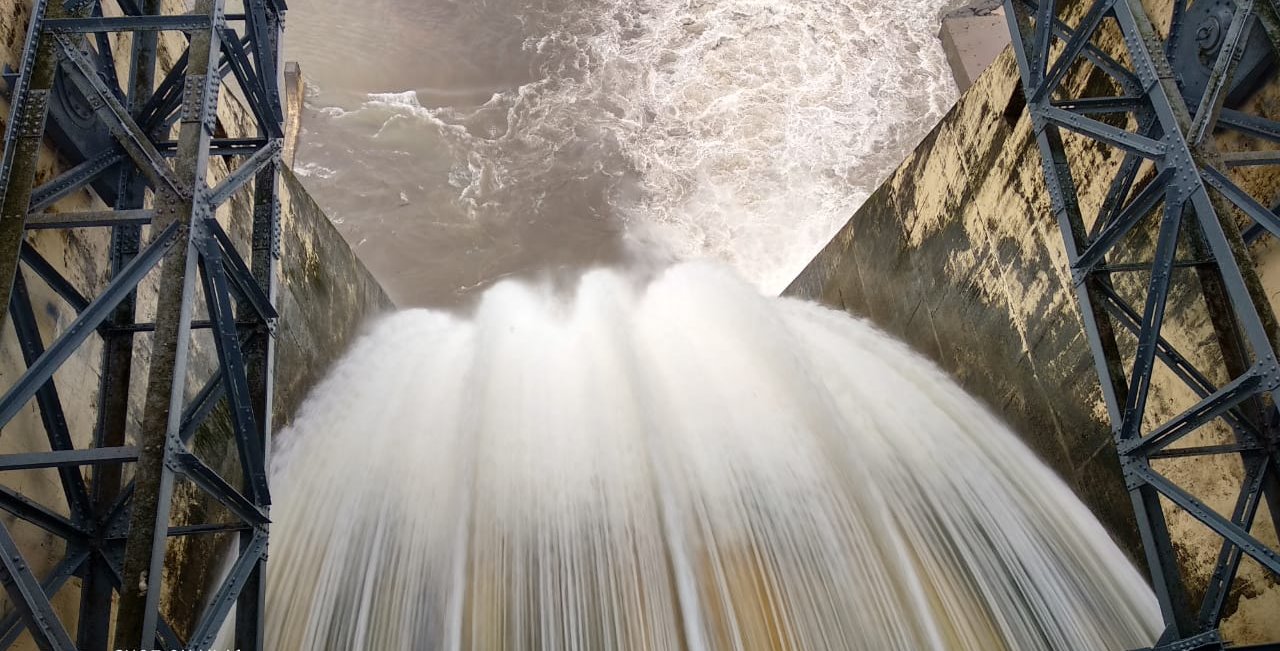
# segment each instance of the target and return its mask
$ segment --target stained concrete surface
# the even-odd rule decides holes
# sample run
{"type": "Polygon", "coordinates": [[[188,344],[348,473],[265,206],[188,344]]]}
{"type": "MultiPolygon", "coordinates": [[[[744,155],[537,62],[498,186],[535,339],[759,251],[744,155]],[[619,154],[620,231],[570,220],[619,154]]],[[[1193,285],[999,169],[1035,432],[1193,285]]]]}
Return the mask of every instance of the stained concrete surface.
{"type": "Polygon", "coordinates": [[[301,118],[304,105],[306,88],[303,74],[299,63],[295,61],[290,61],[285,63],[284,78],[285,108],[286,115],[285,120],[284,147],[282,154],[284,162],[291,167],[295,165],[296,153],[301,131],[301,118]]]}
{"type": "MultiPolygon", "coordinates": [[[[1061,236],[1052,214],[1013,56],[1007,49],[959,100],[954,108],[880,189],[874,193],[787,290],[786,294],[813,299],[868,319],[931,358],[1020,433],[1026,443],[1072,487],[1134,558],[1141,556],[1130,504],[1121,480],[1105,408],[1076,304],[1061,236]]],[[[1251,560],[1245,560],[1223,631],[1237,643],[1280,640],[1280,584],[1251,560]]],[[[1225,380],[1211,327],[1190,270],[1176,273],[1166,337],[1220,384],[1225,380]]],[[[1231,514],[1243,471],[1233,456],[1164,460],[1156,468],[1221,513],[1231,514]]],[[[1065,138],[1085,215],[1094,215],[1122,158],[1120,152],[1071,135],[1065,138]]],[[[1221,542],[1190,515],[1164,505],[1186,580],[1195,592],[1206,584],[1221,542]]],[[[1163,367],[1156,373],[1149,410],[1151,420],[1168,420],[1198,399],[1163,367]]],[[[1280,295],[1280,256],[1276,242],[1267,238],[1251,248],[1273,306],[1280,295]]],[[[1251,168],[1235,178],[1257,197],[1280,195],[1280,176],[1271,168],[1251,168]]],[[[1073,93],[1115,94],[1103,76],[1087,68],[1067,79],[1073,93]]],[[[1246,109],[1275,120],[1280,116],[1280,94],[1273,85],[1258,95],[1246,109]]],[[[1135,233],[1125,254],[1136,260],[1153,246],[1150,229],[1135,233]]],[[[1117,289],[1132,302],[1140,305],[1146,287],[1118,279],[1117,289]]],[[[1277,545],[1269,514],[1262,513],[1252,533],[1277,545]]],[[[1226,431],[1208,429],[1184,445],[1225,442],[1226,431]]],[[[1114,52],[1122,46],[1118,32],[1108,32],[1095,43],[1114,52]]],[[[1169,16],[1167,0],[1146,2],[1152,16],[1169,16]]],[[[1085,7],[1077,1],[1066,21],[1075,24],[1085,7]]],[[[1221,137],[1222,149],[1242,146],[1238,139],[1221,137]]],[[[1133,338],[1121,338],[1122,350],[1133,351],[1133,338]]]]}
{"type": "MultiPolygon", "coordinates": [[[[1022,106],[1013,59],[1001,54],[944,120],[790,287],[789,294],[813,298],[868,318],[932,358],[1024,435],[1025,440],[1080,494],[1132,554],[1137,550],[1128,501],[1119,482],[1105,412],[1071,291],[1061,239],[1049,213],[1037,152],[1022,106]]],[[[294,176],[285,174],[283,194],[280,327],[277,363],[277,425],[286,423],[304,392],[338,355],[366,318],[392,306],[294,176]]],[[[1224,629],[1236,642],[1280,638],[1280,588],[1255,565],[1245,563],[1244,584],[1224,629]]],[[[100,290],[104,282],[105,238],[86,233],[66,234],[51,231],[32,236],[35,246],[87,294],[100,290]]],[[[93,340],[56,375],[78,445],[92,432],[99,346],[93,340]]],[[[1229,508],[1241,470],[1228,459],[1172,464],[1160,469],[1221,510],[1229,508]]],[[[1214,538],[1182,512],[1169,511],[1188,576],[1202,584],[1216,549],[1214,538]]],[[[1099,185],[1120,159],[1112,151],[1070,141],[1074,162],[1101,172],[1082,181],[1082,203],[1096,205],[1104,188],[1099,185]]],[[[1201,357],[1211,353],[1211,330],[1186,295],[1173,299],[1187,333],[1175,344],[1201,357]]],[[[211,548],[173,548],[166,573],[190,585],[209,580],[211,548]]],[[[0,58],[12,64],[23,37],[26,1],[1,0],[0,7],[0,58]]],[[[0,452],[35,449],[44,444],[36,409],[32,405],[0,435],[0,452]]],[[[46,341],[67,324],[74,315],[38,280],[31,288],[46,341]]],[[[64,511],[55,475],[44,471],[24,471],[7,478],[11,486],[64,511]]],[[[62,546],[38,530],[19,524],[13,530],[37,571],[56,562],[62,546]]],[[[1179,411],[1191,397],[1164,373],[1156,379],[1154,411],[1165,417],[1179,411]]],[[[1264,242],[1253,248],[1270,297],[1280,296],[1280,253],[1274,243],[1264,242]]],[[[9,383],[20,371],[11,331],[0,332],[0,383],[9,383]]],[[[247,200],[241,196],[221,214],[241,246],[247,241],[247,200]]],[[[191,593],[166,597],[166,610],[177,622],[188,621],[197,606],[191,593]]],[[[1273,174],[1257,168],[1240,177],[1246,186],[1264,196],[1280,187],[1273,174]]],[[[201,437],[201,452],[227,459],[217,420],[201,437]]],[[[209,511],[209,505],[188,494],[181,501],[178,519],[191,519],[209,511]]],[[[1254,110],[1273,118],[1280,116],[1280,105],[1272,91],[1255,101],[1254,110]]],[[[75,613],[76,580],[54,602],[65,618],[75,613]]],[[[209,341],[198,341],[193,376],[209,370],[209,341]]],[[[64,211],[94,206],[89,195],[77,195],[58,205],[64,211]]],[[[221,117],[224,125],[248,124],[244,112],[228,106],[221,117]]],[[[134,381],[144,381],[146,337],[141,337],[134,381]]],[[[63,163],[47,154],[40,177],[47,180],[63,163]]],[[[1077,86],[1099,83],[1087,75],[1071,80],[1077,86]]]]}
{"type": "Polygon", "coordinates": [[[968,89],[978,77],[1010,43],[1003,8],[997,3],[986,2],[964,9],[951,12],[943,17],[939,33],[939,37],[958,88],[962,92],[968,89]]]}

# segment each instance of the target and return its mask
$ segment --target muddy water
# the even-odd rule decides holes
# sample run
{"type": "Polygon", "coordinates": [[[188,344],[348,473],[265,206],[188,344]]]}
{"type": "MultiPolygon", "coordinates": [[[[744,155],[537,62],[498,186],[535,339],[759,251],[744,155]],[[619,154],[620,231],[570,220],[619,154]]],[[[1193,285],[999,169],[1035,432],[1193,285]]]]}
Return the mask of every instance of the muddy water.
{"type": "Polygon", "coordinates": [[[956,94],[935,36],[941,0],[667,1],[649,0],[292,0],[288,21],[286,56],[300,61],[311,85],[297,170],[368,265],[402,306],[456,306],[502,277],[557,275],[572,279],[584,267],[612,265],[655,267],[672,260],[710,258],[728,263],[767,292],[780,290],[948,108],[956,94]]]}

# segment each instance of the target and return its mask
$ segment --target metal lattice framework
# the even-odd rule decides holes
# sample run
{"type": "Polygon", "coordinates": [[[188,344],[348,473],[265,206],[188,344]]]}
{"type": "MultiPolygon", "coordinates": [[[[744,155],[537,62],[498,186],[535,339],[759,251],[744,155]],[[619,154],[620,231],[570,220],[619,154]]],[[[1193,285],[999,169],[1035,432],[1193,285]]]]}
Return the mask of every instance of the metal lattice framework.
{"type": "Polygon", "coordinates": [[[1140,0],[1094,0],[1058,3],[1052,0],[1005,0],[1005,10],[1051,203],[1065,243],[1080,310],[1114,432],[1115,443],[1166,628],[1154,648],[1173,650],[1224,648],[1218,629],[1244,556],[1280,576],[1280,554],[1254,536],[1254,523],[1262,503],[1280,523],[1280,451],[1275,394],[1280,385],[1275,317],[1260,288],[1246,244],[1267,233],[1280,238],[1280,218],[1242,188],[1227,171],[1234,167],[1279,165],[1280,123],[1234,109],[1268,70],[1273,48],[1280,53],[1280,20],[1273,0],[1197,1],[1173,0],[1167,38],[1160,38],[1140,0]],[[1243,479],[1231,514],[1220,513],[1158,470],[1167,459],[1198,459],[1210,455],[1234,455],[1242,463],[1243,479]],[[1180,570],[1162,502],[1189,514],[1222,539],[1216,565],[1196,608],[1180,570]],[[1099,209],[1085,214],[1077,194],[1077,180],[1099,173],[1068,155],[1068,142],[1080,137],[1124,153],[1099,209]],[[1219,369],[1198,368],[1174,346],[1174,329],[1191,327],[1170,311],[1172,287],[1209,316],[1219,369]],[[1171,419],[1159,418],[1150,393],[1155,376],[1169,373],[1199,399],[1171,419]],[[1218,133],[1243,135],[1253,151],[1218,152],[1218,133]],[[1083,8],[1073,27],[1062,16],[1083,8]],[[1102,83],[1067,83],[1086,75],[1102,83]]]}
{"type": "Polygon", "coordinates": [[[11,112],[0,173],[0,304],[6,306],[28,370],[0,397],[0,427],[5,427],[34,400],[47,435],[48,448],[0,456],[0,509],[65,541],[63,559],[46,576],[37,576],[7,528],[0,525],[0,578],[14,608],[0,620],[0,648],[8,648],[25,629],[41,649],[209,648],[234,607],[236,649],[262,649],[262,574],[266,556],[269,497],[264,463],[270,432],[275,284],[279,214],[278,183],[283,124],[279,58],[284,1],[244,0],[242,13],[224,14],[224,0],[195,0],[192,12],[171,15],[165,8],[189,3],[147,0],[35,0],[20,68],[10,79],[11,112]],[[166,545],[170,537],[228,532],[238,535],[240,552],[186,640],[159,613],[166,545]],[[109,229],[110,280],[97,296],[86,296],[41,255],[26,236],[35,229],[109,229]],[[102,339],[98,411],[91,446],[75,448],[53,374],[94,334],[102,339]],[[227,479],[193,453],[189,445],[203,422],[221,404],[230,416],[241,476],[227,479]],[[183,477],[226,508],[234,521],[170,526],[175,481],[183,477]],[[43,341],[27,288],[36,276],[78,314],[51,342],[43,341]],[[240,191],[253,193],[251,257],[244,259],[214,216],[218,207],[240,191]],[[39,504],[5,485],[5,470],[56,469],[66,505],[39,504]],[[126,442],[131,375],[137,337],[151,337],[140,432],[135,446],[126,442]],[[194,330],[210,331],[216,350],[216,369],[194,396],[185,391],[194,330]],[[247,137],[227,137],[218,117],[219,98],[235,93],[257,124],[247,137]],[[49,601],[73,576],[81,579],[79,615],[72,626],[58,619],[49,601]],[[58,200],[88,187],[108,208],[79,212],[46,212],[58,200]],[[39,187],[34,183],[41,150],[51,143],[71,166],[39,187]],[[161,32],[185,33],[185,50],[168,71],[156,70],[161,32]],[[211,187],[207,179],[212,159],[227,160],[229,172],[211,187]],[[140,294],[139,285],[149,274],[158,279],[156,291],[140,294]],[[118,65],[113,50],[128,49],[129,61],[118,65]],[[153,321],[138,322],[153,300],[153,321]],[[109,641],[114,603],[115,641],[109,641]],[[209,318],[194,320],[201,306],[209,318]]]}

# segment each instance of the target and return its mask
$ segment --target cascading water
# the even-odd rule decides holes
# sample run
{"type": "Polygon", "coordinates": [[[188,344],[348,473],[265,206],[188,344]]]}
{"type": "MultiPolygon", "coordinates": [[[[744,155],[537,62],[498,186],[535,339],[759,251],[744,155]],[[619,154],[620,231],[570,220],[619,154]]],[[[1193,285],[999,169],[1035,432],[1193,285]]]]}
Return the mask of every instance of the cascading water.
{"type": "Polygon", "coordinates": [[[865,323],[801,301],[770,298],[718,267],[685,263],[643,283],[603,270],[585,275],[573,296],[509,282],[489,290],[471,318],[417,309],[388,317],[361,340],[310,398],[274,456],[273,544],[268,573],[268,649],[638,649],[1111,650],[1147,645],[1158,631],[1159,614],[1145,584],[1079,500],[998,421],[926,361],[865,323]]]}

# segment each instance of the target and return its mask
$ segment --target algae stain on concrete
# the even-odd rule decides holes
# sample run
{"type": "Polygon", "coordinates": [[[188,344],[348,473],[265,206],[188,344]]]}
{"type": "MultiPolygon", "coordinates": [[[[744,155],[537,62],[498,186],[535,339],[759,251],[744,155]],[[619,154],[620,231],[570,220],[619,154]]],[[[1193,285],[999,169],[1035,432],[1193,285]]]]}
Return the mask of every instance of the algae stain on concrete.
{"type": "MultiPolygon", "coordinates": [[[[868,319],[927,354],[1006,420],[1071,485],[1135,559],[1141,559],[1131,508],[1117,467],[1106,409],[1080,319],[1060,234],[1051,210],[1013,56],[1006,50],[934,130],[794,281],[785,293],[818,300],[868,319]]],[[[1237,643],[1280,640],[1280,587],[1259,566],[1246,562],[1224,631],[1237,643]]],[[[1221,382],[1226,372],[1214,364],[1216,342],[1193,274],[1186,273],[1169,301],[1177,326],[1166,331],[1173,344],[1221,382]]],[[[1229,515],[1242,473],[1238,460],[1222,458],[1209,461],[1168,460],[1157,469],[1229,515]]],[[[1220,541],[1185,512],[1165,508],[1188,583],[1194,592],[1206,585],[1220,541]]],[[[1069,136],[1066,149],[1074,169],[1097,171],[1077,181],[1083,214],[1098,210],[1121,157],[1114,150],[1069,136]]],[[[1199,399],[1165,368],[1155,378],[1150,421],[1167,420],[1199,399]]],[[[1280,297],[1280,246],[1268,243],[1252,247],[1264,282],[1273,301],[1280,297]]],[[[1255,169],[1239,179],[1256,197],[1280,195],[1280,174],[1255,169]]],[[[1111,82],[1086,67],[1067,80],[1074,90],[1105,94],[1111,82]]],[[[1253,109],[1267,116],[1280,111],[1280,90],[1272,85],[1257,97],[1253,109]]],[[[1151,232],[1138,232],[1125,255],[1137,257],[1151,249],[1151,232]]],[[[1140,304],[1145,286],[1120,280],[1117,291],[1140,304]]],[[[1115,53],[1122,45],[1114,29],[1096,44],[1115,53]]],[[[1198,441],[1225,442],[1225,430],[1198,433],[1198,441]]],[[[1168,15],[1167,0],[1146,2],[1153,15],[1168,15]]],[[[1253,533],[1275,536],[1265,513],[1253,533]]],[[[1080,1],[1065,20],[1077,21],[1086,4],[1080,1]]],[[[1126,335],[1120,339],[1121,349],[1131,351],[1136,342],[1126,335]]],[[[1146,179],[1154,173],[1149,166],[1139,172],[1146,179]]]]}

